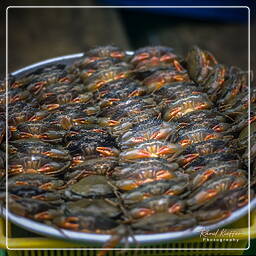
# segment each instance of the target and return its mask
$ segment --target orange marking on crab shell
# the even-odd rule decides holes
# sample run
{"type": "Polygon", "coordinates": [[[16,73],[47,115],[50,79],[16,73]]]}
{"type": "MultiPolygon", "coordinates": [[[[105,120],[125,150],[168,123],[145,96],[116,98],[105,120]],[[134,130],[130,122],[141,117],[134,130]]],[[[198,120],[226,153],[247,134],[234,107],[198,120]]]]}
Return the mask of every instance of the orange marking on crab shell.
{"type": "Polygon", "coordinates": [[[8,173],[19,173],[23,172],[23,166],[21,165],[16,164],[18,165],[9,165],[9,168],[8,173]]]}
{"type": "Polygon", "coordinates": [[[99,81],[95,83],[92,87],[93,90],[96,90],[103,86],[105,83],[104,81],[99,81]]]}
{"type": "Polygon", "coordinates": [[[14,126],[9,126],[9,130],[12,132],[18,131],[16,130],[18,129],[14,126]]]}
{"type": "Polygon", "coordinates": [[[131,63],[138,62],[139,62],[146,59],[150,57],[151,56],[147,53],[142,53],[134,57],[131,61],[131,63]]]}
{"type": "Polygon", "coordinates": [[[20,138],[32,138],[30,137],[37,138],[41,138],[39,137],[40,135],[28,133],[26,132],[21,132],[20,134],[20,138]]]}
{"type": "Polygon", "coordinates": [[[177,60],[174,60],[173,63],[177,71],[178,70],[179,71],[183,71],[184,69],[181,65],[177,60]]]}
{"type": "Polygon", "coordinates": [[[174,56],[166,55],[162,55],[164,56],[161,56],[159,60],[161,61],[159,62],[165,62],[170,60],[174,58],[174,56]]]}
{"type": "Polygon", "coordinates": [[[207,135],[204,139],[205,141],[208,140],[214,139],[218,137],[216,134],[211,134],[207,135]]]}
{"type": "Polygon", "coordinates": [[[75,221],[75,218],[76,218],[78,222],[79,219],[77,217],[69,217],[67,218],[66,219],[67,222],[64,222],[58,223],[58,227],[59,226],[63,228],[75,230],[78,230],[80,225],[76,223],[72,223],[72,221],[75,221]]]}
{"type": "Polygon", "coordinates": [[[35,136],[38,137],[40,139],[50,139],[59,138],[59,136],[51,136],[51,134],[47,134],[45,133],[43,134],[35,136]]]}
{"type": "Polygon", "coordinates": [[[75,124],[87,124],[91,122],[85,118],[75,118],[72,120],[69,121],[72,122],[75,124]]]}
{"type": "Polygon", "coordinates": [[[110,102],[110,103],[115,102],[117,102],[121,100],[118,98],[110,98],[106,100],[110,102]]]}
{"type": "Polygon", "coordinates": [[[168,190],[163,194],[172,196],[174,195],[177,195],[179,193],[171,189],[170,189],[168,190]]]}
{"type": "Polygon", "coordinates": [[[175,81],[186,81],[187,80],[185,76],[183,75],[174,75],[172,80],[175,81]]]}
{"type": "Polygon", "coordinates": [[[249,119],[249,124],[250,124],[256,120],[256,116],[254,116],[249,119]]]}
{"type": "Polygon", "coordinates": [[[124,57],[124,53],[120,52],[111,52],[110,55],[112,58],[123,58],[124,57]]]}
{"type": "Polygon", "coordinates": [[[62,77],[64,78],[60,78],[58,81],[58,82],[63,83],[67,83],[71,82],[70,78],[66,77],[62,77]]]}
{"type": "Polygon", "coordinates": [[[18,101],[22,99],[19,95],[17,95],[15,96],[10,99],[10,103],[13,103],[18,101]]]}
{"type": "Polygon", "coordinates": [[[128,95],[128,99],[129,97],[140,96],[141,95],[141,91],[138,89],[136,90],[135,90],[128,95]]]}
{"type": "Polygon", "coordinates": [[[199,178],[195,178],[198,179],[198,180],[195,185],[196,188],[200,186],[213,175],[217,173],[216,172],[214,169],[209,169],[203,173],[203,176],[202,174],[199,178]]]}
{"type": "Polygon", "coordinates": [[[11,86],[13,88],[17,88],[23,85],[24,84],[20,81],[18,81],[14,82],[11,86]]]}
{"type": "Polygon", "coordinates": [[[196,110],[202,110],[206,108],[208,108],[208,104],[206,103],[202,103],[196,106],[195,107],[196,110]]]}
{"type": "Polygon", "coordinates": [[[142,208],[140,209],[134,213],[133,212],[133,217],[136,218],[141,218],[146,216],[150,216],[150,215],[154,214],[155,211],[150,209],[144,208],[142,208]]]}
{"type": "Polygon", "coordinates": [[[220,125],[215,125],[212,129],[216,132],[223,132],[224,130],[224,128],[220,125]]]}
{"type": "Polygon", "coordinates": [[[188,139],[184,139],[184,140],[179,141],[179,144],[183,147],[187,146],[187,145],[191,144],[192,141],[188,139]]]}
{"type": "Polygon", "coordinates": [[[106,131],[101,129],[92,129],[93,132],[104,133],[106,133],[106,131]]]}
{"type": "Polygon", "coordinates": [[[33,116],[27,120],[32,122],[41,120],[47,115],[44,116],[43,114],[42,116],[38,115],[35,115],[33,116]]]}
{"type": "Polygon", "coordinates": [[[52,220],[54,216],[45,211],[45,212],[38,213],[34,215],[34,218],[38,220],[52,220]]]}
{"type": "Polygon", "coordinates": [[[41,81],[43,82],[38,82],[34,84],[34,88],[31,90],[34,91],[35,94],[38,94],[43,87],[47,82],[45,81],[41,81]],[[35,91],[34,89],[35,87],[35,91]]]}
{"type": "Polygon", "coordinates": [[[28,182],[24,181],[17,181],[16,180],[15,185],[28,185],[28,182]]]}
{"type": "Polygon", "coordinates": [[[44,98],[46,98],[50,96],[55,95],[55,93],[51,92],[47,92],[49,93],[45,93],[41,96],[44,98]]]}
{"type": "Polygon", "coordinates": [[[100,57],[90,57],[86,59],[85,64],[88,64],[96,61],[100,59],[100,57]]]}
{"type": "Polygon", "coordinates": [[[236,181],[232,183],[229,188],[231,190],[238,188],[244,185],[245,183],[241,181],[240,182],[236,181]]]}
{"type": "Polygon", "coordinates": [[[134,189],[138,187],[140,185],[136,183],[128,183],[130,184],[126,184],[118,185],[118,187],[119,189],[129,191],[134,189]]]}
{"type": "Polygon", "coordinates": [[[112,120],[108,120],[107,122],[108,126],[115,126],[121,123],[118,121],[112,120]]]}
{"type": "Polygon", "coordinates": [[[206,170],[203,174],[203,176],[208,178],[214,174],[216,174],[216,170],[212,169],[210,169],[206,170]]]}
{"type": "Polygon", "coordinates": [[[48,198],[46,196],[42,195],[35,195],[37,196],[32,196],[32,199],[35,199],[44,201],[48,198]]]}
{"type": "Polygon", "coordinates": [[[196,196],[196,199],[198,203],[202,203],[218,194],[218,190],[214,189],[209,189],[205,191],[203,191],[196,196]]]}
{"type": "Polygon", "coordinates": [[[104,96],[108,93],[109,93],[109,90],[107,90],[99,92],[99,97],[103,97],[104,96]]]}
{"type": "Polygon", "coordinates": [[[175,204],[170,207],[169,206],[168,212],[171,213],[176,213],[181,211],[183,207],[182,206],[180,203],[175,203],[175,204]]]}
{"type": "Polygon", "coordinates": [[[118,151],[112,148],[106,147],[96,147],[96,151],[100,153],[105,156],[114,156],[118,155],[118,151]]]}
{"type": "Polygon", "coordinates": [[[43,105],[41,108],[44,110],[48,110],[49,111],[54,110],[60,107],[60,104],[46,104],[48,105],[43,105]]]}
{"type": "Polygon", "coordinates": [[[141,143],[147,140],[146,139],[145,137],[134,137],[134,139],[133,137],[131,141],[134,143],[141,143]]]}
{"type": "Polygon", "coordinates": [[[203,92],[198,91],[194,91],[190,94],[194,95],[198,95],[202,93],[203,92]]]}
{"type": "Polygon", "coordinates": [[[75,98],[70,102],[75,103],[80,103],[84,102],[84,98],[78,97],[75,98]]]}
{"type": "Polygon", "coordinates": [[[39,186],[40,189],[49,190],[53,188],[55,186],[51,183],[50,182],[43,184],[39,186]]]}
{"type": "Polygon", "coordinates": [[[171,119],[174,118],[176,114],[177,114],[181,111],[181,107],[177,107],[173,109],[168,113],[168,117],[171,119]]]}
{"type": "Polygon", "coordinates": [[[128,73],[123,72],[115,76],[114,80],[125,78],[128,76],[128,73]]]}
{"type": "Polygon", "coordinates": [[[53,167],[49,165],[45,165],[45,166],[38,169],[38,172],[43,172],[43,173],[51,171],[55,170],[54,169],[53,167]]]}
{"type": "Polygon", "coordinates": [[[74,168],[75,167],[81,163],[85,162],[84,161],[79,159],[73,159],[72,162],[71,166],[70,167],[70,168],[74,168]]]}
{"type": "Polygon", "coordinates": [[[162,155],[170,154],[172,153],[176,153],[178,149],[179,148],[167,146],[164,146],[160,148],[157,152],[157,154],[162,155]]]}
{"type": "Polygon", "coordinates": [[[195,159],[196,158],[200,156],[200,154],[196,153],[192,154],[188,154],[184,156],[183,163],[185,164],[189,163],[195,159]]]}
{"type": "Polygon", "coordinates": [[[165,131],[158,131],[154,133],[150,136],[150,139],[154,139],[158,140],[165,139],[168,135],[169,137],[169,133],[165,131]]]}
{"type": "Polygon", "coordinates": [[[157,171],[156,175],[156,179],[158,180],[165,179],[170,179],[176,177],[174,174],[175,173],[172,173],[167,170],[161,170],[157,171]]]}

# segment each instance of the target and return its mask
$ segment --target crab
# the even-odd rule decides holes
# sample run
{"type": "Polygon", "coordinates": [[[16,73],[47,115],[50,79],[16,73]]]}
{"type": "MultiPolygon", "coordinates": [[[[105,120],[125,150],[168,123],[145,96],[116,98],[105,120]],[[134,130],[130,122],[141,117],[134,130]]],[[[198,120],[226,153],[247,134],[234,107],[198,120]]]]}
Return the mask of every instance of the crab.
{"type": "Polygon", "coordinates": [[[83,178],[76,183],[74,184],[69,185],[68,188],[63,191],[65,198],[67,198],[71,200],[78,200],[84,198],[109,198],[113,197],[114,193],[113,188],[109,183],[106,177],[98,175],[91,175],[83,178]]]}
{"type": "Polygon", "coordinates": [[[50,157],[44,155],[38,154],[26,155],[28,154],[14,154],[9,158],[8,173],[10,175],[16,175],[22,173],[43,173],[49,175],[55,176],[60,174],[60,173],[65,171],[69,166],[70,165],[70,161],[61,162],[59,161],[55,161],[50,157]]]}
{"type": "Polygon", "coordinates": [[[154,92],[169,84],[179,82],[189,82],[190,80],[188,75],[186,71],[185,70],[179,71],[176,70],[172,68],[170,68],[166,70],[157,71],[155,72],[151,75],[143,80],[143,85],[147,87],[148,92],[154,92]]]}
{"type": "Polygon", "coordinates": [[[192,95],[182,98],[170,103],[166,108],[163,116],[164,120],[169,121],[176,120],[189,113],[194,111],[201,110],[209,109],[212,107],[212,103],[205,94],[200,94],[196,95],[192,95]]]}
{"type": "Polygon", "coordinates": [[[170,143],[162,141],[154,140],[150,140],[148,141],[140,144],[132,148],[122,151],[119,156],[121,160],[134,160],[144,158],[149,158],[156,157],[173,159],[183,151],[182,146],[178,144],[170,143]]]}

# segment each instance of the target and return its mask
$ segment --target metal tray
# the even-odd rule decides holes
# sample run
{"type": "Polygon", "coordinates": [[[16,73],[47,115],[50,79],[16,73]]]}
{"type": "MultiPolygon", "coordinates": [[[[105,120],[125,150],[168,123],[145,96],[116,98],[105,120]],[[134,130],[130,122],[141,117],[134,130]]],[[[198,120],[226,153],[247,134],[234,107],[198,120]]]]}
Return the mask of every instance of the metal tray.
{"type": "MultiPolygon", "coordinates": [[[[76,242],[93,245],[101,245],[107,241],[110,237],[110,235],[76,232],[62,229],[58,229],[38,222],[33,221],[33,220],[16,215],[8,211],[4,208],[0,209],[0,215],[7,217],[9,221],[29,231],[35,232],[35,233],[49,237],[53,237],[76,242]]],[[[235,211],[227,218],[219,222],[212,225],[204,226],[199,226],[189,229],[183,231],[162,233],[151,234],[135,235],[134,238],[140,245],[147,244],[168,243],[166,242],[177,240],[181,240],[193,237],[198,236],[202,230],[206,230],[211,231],[223,227],[232,223],[243,217],[255,208],[256,208],[256,198],[253,198],[250,203],[250,207],[247,205],[235,211]]],[[[11,74],[15,77],[20,77],[30,73],[36,70],[36,69],[45,67],[49,65],[56,64],[65,64],[67,65],[83,57],[83,53],[76,54],[68,55],[50,59],[40,62],[34,64],[18,70],[12,73],[11,74]]],[[[130,244],[134,244],[134,240],[130,237],[129,238],[130,244]]],[[[132,55],[134,52],[127,52],[128,55],[132,55]]],[[[121,240],[121,244],[124,244],[125,240],[121,240]]],[[[249,224],[249,216],[248,218],[248,226],[249,224]]]]}

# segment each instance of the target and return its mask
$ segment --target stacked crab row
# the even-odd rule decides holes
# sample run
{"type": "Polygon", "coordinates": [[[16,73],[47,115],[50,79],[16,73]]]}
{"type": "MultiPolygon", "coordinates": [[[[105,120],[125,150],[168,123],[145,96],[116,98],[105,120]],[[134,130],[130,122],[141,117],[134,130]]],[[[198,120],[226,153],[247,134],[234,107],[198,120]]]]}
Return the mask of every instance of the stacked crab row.
{"type": "MultiPolygon", "coordinates": [[[[161,179],[170,179],[170,169],[167,173],[162,169],[158,175],[155,170],[153,181],[149,178],[144,181],[140,181],[141,177],[145,177],[145,169],[150,170],[146,163],[150,166],[150,160],[141,160],[143,168],[139,167],[139,163],[134,164],[129,163],[119,174],[119,178],[124,178],[117,183],[123,189],[136,189],[123,195],[124,203],[129,202],[127,207],[131,210],[132,218],[139,218],[148,216],[141,221],[146,231],[151,231],[150,223],[166,222],[163,228],[159,225],[158,230],[170,230],[179,228],[179,220],[175,218],[177,225],[167,226],[171,218],[167,213],[183,213],[192,212],[190,225],[194,217],[201,224],[210,224],[225,218],[230,215],[232,211],[246,204],[248,200],[247,185],[247,167],[240,159],[236,145],[237,141],[234,130],[240,131],[241,126],[248,124],[247,119],[243,116],[243,124],[236,125],[231,128],[231,121],[233,108],[231,105],[223,114],[222,104],[228,102],[230,90],[234,85],[229,83],[235,79],[240,84],[235,89],[237,94],[247,90],[247,84],[246,73],[234,68],[228,69],[218,64],[211,54],[196,47],[189,52],[187,59],[183,61],[171,53],[171,49],[161,48],[148,48],[139,49],[131,61],[135,67],[135,72],[142,77],[142,84],[147,88],[147,92],[152,92],[169,130],[166,137],[160,132],[160,128],[151,123],[143,128],[143,124],[136,130],[136,126],[120,139],[126,147],[134,147],[131,149],[125,150],[120,154],[120,158],[131,160],[138,158],[156,157],[154,161],[162,154],[157,152],[171,153],[167,145],[157,150],[156,142],[140,143],[147,138],[166,139],[171,136],[172,148],[182,153],[179,156],[175,155],[171,158],[182,167],[176,173],[180,182],[188,186],[179,186],[179,182],[174,179],[175,189],[164,185],[169,182],[161,179]],[[129,180],[129,176],[136,177],[134,182],[129,180]],[[160,198],[155,198],[151,195],[151,191],[160,198]],[[180,194],[180,198],[173,198],[176,194],[180,194]],[[182,206],[178,203],[182,197],[182,206]],[[173,195],[168,200],[166,195],[173,195]],[[158,186],[162,188],[157,191],[158,186]],[[132,205],[134,201],[138,204],[132,205]]],[[[233,104],[237,106],[237,98],[233,104]]],[[[242,106],[243,110],[246,111],[246,106],[242,106]]],[[[182,229],[186,226],[183,222],[182,229]]]]}
{"type": "MultiPolygon", "coordinates": [[[[9,113],[9,144],[8,148],[9,156],[8,171],[9,207],[12,212],[59,227],[78,231],[114,234],[109,246],[114,246],[122,237],[135,233],[161,232],[181,230],[200,224],[210,224],[229,216],[231,212],[247,203],[247,151],[246,144],[248,121],[247,117],[248,99],[247,73],[237,68],[228,68],[219,64],[210,53],[194,47],[185,60],[175,55],[172,49],[158,46],[139,49],[131,57],[117,47],[101,47],[88,51],[83,58],[69,66],[61,65],[53,65],[33,72],[17,80],[11,77],[9,83],[8,107],[9,113]]],[[[251,126],[255,126],[255,108],[252,104],[250,120],[251,126]]],[[[1,89],[1,113],[4,113],[5,91],[1,89]]],[[[4,125],[5,119],[3,114],[0,137],[2,141],[5,133],[4,125]]],[[[5,190],[3,177],[0,184],[1,198],[5,190]]],[[[252,88],[250,102],[255,103],[255,89],[252,88]]],[[[1,154],[0,169],[4,171],[4,154],[1,154]]],[[[251,158],[255,156],[255,144],[251,143],[251,158]]],[[[250,136],[255,139],[255,128],[250,136]]],[[[255,159],[251,166],[256,167],[255,159]]],[[[1,148],[5,148],[4,142],[1,148]]]]}
{"type": "MultiPolygon", "coordinates": [[[[192,80],[190,84],[186,83],[171,84],[164,82],[155,89],[155,94],[161,96],[161,104],[163,104],[163,117],[165,121],[179,123],[179,129],[175,135],[174,142],[179,144],[184,148],[181,156],[177,158],[177,162],[181,165],[185,173],[189,175],[190,185],[190,192],[185,201],[188,210],[196,217],[198,222],[205,225],[218,221],[230,215],[233,210],[247,203],[247,171],[240,168],[247,168],[241,162],[235,146],[233,127],[231,129],[231,118],[228,112],[220,113],[216,95],[223,95],[220,100],[226,100],[225,97],[229,88],[228,82],[231,80],[233,69],[228,74],[228,69],[218,64],[211,54],[196,47],[189,52],[185,63],[189,76],[192,80]]],[[[246,80],[243,76],[241,83],[246,87],[246,80]]],[[[248,123],[244,118],[244,124],[248,123]]],[[[154,82],[152,86],[157,86],[154,82]]]]}
{"type": "MultiPolygon", "coordinates": [[[[9,162],[8,167],[9,181],[8,186],[10,209],[17,214],[29,217],[38,220],[54,219],[53,223],[61,227],[68,227],[80,231],[82,227],[73,227],[65,218],[71,217],[66,209],[60,208],[63,203],[72,200],[78,200],[80,196],[71,196],[80,185],[74,187],[70,186],[88,174],[105,174],[116,165],[118,152],[115,148],[115,140],[103,126],[109,125],[109,121],[104,118],[97,118],[100,107],[95,104],[94,96],[83,82],[82,74],[83,70],[79,70],[78,74],[73,70],[67,70],[63,64],[44,68],[29,74],[24,78],[10,82],[10,92],[15,95],[15,103],[9,96],[9,128],[11,132],[11,137],[9,145],[9,162]],[[15,90],[20,91],[27,97],[19,97],[19,94],[15,94],[15,90]],[[47,216],[48,209],[53,212],[47,216]],[[103,159],[105,155],[110,158],[103,159]],[[64,217],[64,209],[67,215],[64,217]]],[[[82,194],[86,194],[86,197],[93,198],[113,197],[113,192],[104,177],[98,176],[86,180],[88,191],[84,184],[82,194]]],[[[99,229],[104,230],[99,223],[99,219],[103,219],[105,215],[101,215],[101,218],[95,217],[95,224],[99,229]]],[[[92,50],[90,60],[98,59],[97,63],[102,63],[102,57],[94,57],[92,50]]],[[[94,216],[92,211],[83,218],[88,220],[94,216]]],[[[105,210],[106,203],[93,202],[99,205],[105,210]]],[[[106,64],[95,66],[98,72],[106,64]]],[[[114,223],[107,219],[107,229],[114,223]]],[[[2,179],[1,190],[5,191],[2,179]]],[[[90,205],[92,201],[88,201],[86,205],[90,205]]],[[[107,205],[112,210],[111,205],[107,205]]]]}

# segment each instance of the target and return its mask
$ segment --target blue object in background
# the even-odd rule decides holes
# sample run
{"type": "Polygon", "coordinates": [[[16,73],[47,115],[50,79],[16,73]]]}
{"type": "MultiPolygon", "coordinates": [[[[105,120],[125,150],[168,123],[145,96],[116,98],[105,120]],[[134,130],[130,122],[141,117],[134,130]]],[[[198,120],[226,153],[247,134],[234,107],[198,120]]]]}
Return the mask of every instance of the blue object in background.
{"type": "Polygon", "coordinates": [[[247,5],[250,9],[253,16],[256,4],[252,1],[244,1],[236,0],[238,1],[222,0],[208,0],[201,1],[203,0],[192,1],[188,0],[182,1],[145,1],[123,0],[102,0],[97,2],[112,6],[194,6],[192,7],[201,6],[241,6],[238,8],[180,8],[135,8],[131,10],[136,11],[141,11],[161,14],[198,19],[205,20],[222,21],[231,22],[248,23],[248,10],[247,5]]]}

